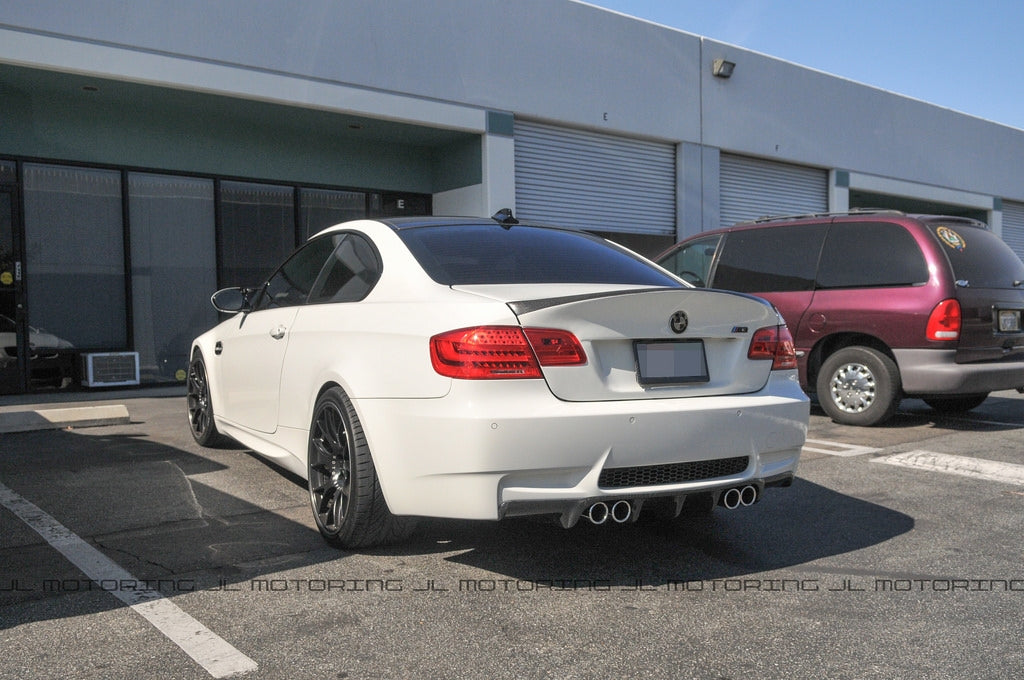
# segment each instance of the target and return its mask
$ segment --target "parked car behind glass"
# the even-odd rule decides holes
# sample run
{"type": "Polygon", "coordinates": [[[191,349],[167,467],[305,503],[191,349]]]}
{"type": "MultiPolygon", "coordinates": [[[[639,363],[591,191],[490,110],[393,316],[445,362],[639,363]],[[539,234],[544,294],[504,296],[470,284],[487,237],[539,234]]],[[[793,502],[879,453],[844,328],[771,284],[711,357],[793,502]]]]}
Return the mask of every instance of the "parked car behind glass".
{"type": "Polygon", "coordinates": [[[890,419],[903,396],[919,397],[935,409],[944,412],[965,411],[980,405],[991,391],[1024,388],[1024,335],[1021,324],[1024,296],[1024,262],[981,222],[961,218],[878,211],[759,220],[701,234],[684,240],[656,258],[661,265],[697,286],[746,292],[767,298],[779,309],[794,334],[802,386],[816,394],[822,409],[837,422],[855,425],[875,425],[890,419]]]}
{"type": "Polygon", "coordinates": [[[526,225],[500,213],[495,220],[436,218],[362,220],[338,225],[308,240],[259,288],[222,290],[212,298],[216,308],[233,316],[194,341],[188,379],[188,411],[193,436],[207,446],[227,435],[307,479],[314,518],[325,540],[337,546],[353,547],[399,540],[411,531],[413,516],[496,520],[507,516],[553,514],[568,528],[583,517],[596,524],[629,522],[652,508],[671,518],[686,506],[709,511],[717,502],[730,509],[755,503],[766,487],[790,485],[806,434],[810,406],[797,381],[791,338],[776,310],[763,300],[730,292],[694,290],[646,260],[583,232],[526,225]]]}

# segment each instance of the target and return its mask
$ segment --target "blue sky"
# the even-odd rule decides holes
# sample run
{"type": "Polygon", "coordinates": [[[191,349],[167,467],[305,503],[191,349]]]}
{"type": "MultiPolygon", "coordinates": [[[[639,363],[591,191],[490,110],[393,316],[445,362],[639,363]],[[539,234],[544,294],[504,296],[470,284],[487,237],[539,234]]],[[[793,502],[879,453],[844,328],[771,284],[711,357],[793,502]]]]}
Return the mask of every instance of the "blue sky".
{"type": "Polygon", "coordinates": [[[847,3],[834,0],[586,0],[591,4],[743,47],[794,63],[1024,130],[1024,0],[856,0],[847,3]]]}

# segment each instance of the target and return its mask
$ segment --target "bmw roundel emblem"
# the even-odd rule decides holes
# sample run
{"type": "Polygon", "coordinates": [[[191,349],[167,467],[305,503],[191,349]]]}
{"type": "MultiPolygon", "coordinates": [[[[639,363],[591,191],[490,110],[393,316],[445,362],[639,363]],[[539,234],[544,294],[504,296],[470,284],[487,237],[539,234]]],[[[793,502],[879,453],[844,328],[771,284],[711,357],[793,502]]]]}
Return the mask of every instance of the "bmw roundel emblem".
{"type": "Polygon", "coordinates": [[[670,318],[670,327],[673,332],[677,334],[683,333],[686,329],[688,325],[688,318],[686,313],[680,310],[674,313],[670,318]]]}

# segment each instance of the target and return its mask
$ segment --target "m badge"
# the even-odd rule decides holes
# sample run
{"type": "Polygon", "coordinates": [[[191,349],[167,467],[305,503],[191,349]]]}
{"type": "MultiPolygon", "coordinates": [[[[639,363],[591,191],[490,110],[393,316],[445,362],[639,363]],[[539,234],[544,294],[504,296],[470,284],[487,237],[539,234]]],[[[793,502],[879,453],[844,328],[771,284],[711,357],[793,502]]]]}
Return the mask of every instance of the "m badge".
{"type": "Polygon", "coordinates": [[[682,311],[676,311],[670,318],[670,327],[673,332],[677,334],[681,334],[688,328],[688,318],[686,313],[682,311]]]}

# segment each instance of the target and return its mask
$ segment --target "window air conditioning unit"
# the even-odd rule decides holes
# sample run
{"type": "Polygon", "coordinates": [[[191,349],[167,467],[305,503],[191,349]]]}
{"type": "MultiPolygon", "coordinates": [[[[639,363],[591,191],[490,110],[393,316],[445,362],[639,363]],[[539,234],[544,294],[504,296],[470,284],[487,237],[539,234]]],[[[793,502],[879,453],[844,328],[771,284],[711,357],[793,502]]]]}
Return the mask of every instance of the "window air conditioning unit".
{"type": "Polygon", "coordinates": [[[140,385],[139,356],[138,352],[110,352],[106,353],[88,353],[83,356],[83,384],[89,387],[98,387],[136,385],[140,385]]]}

